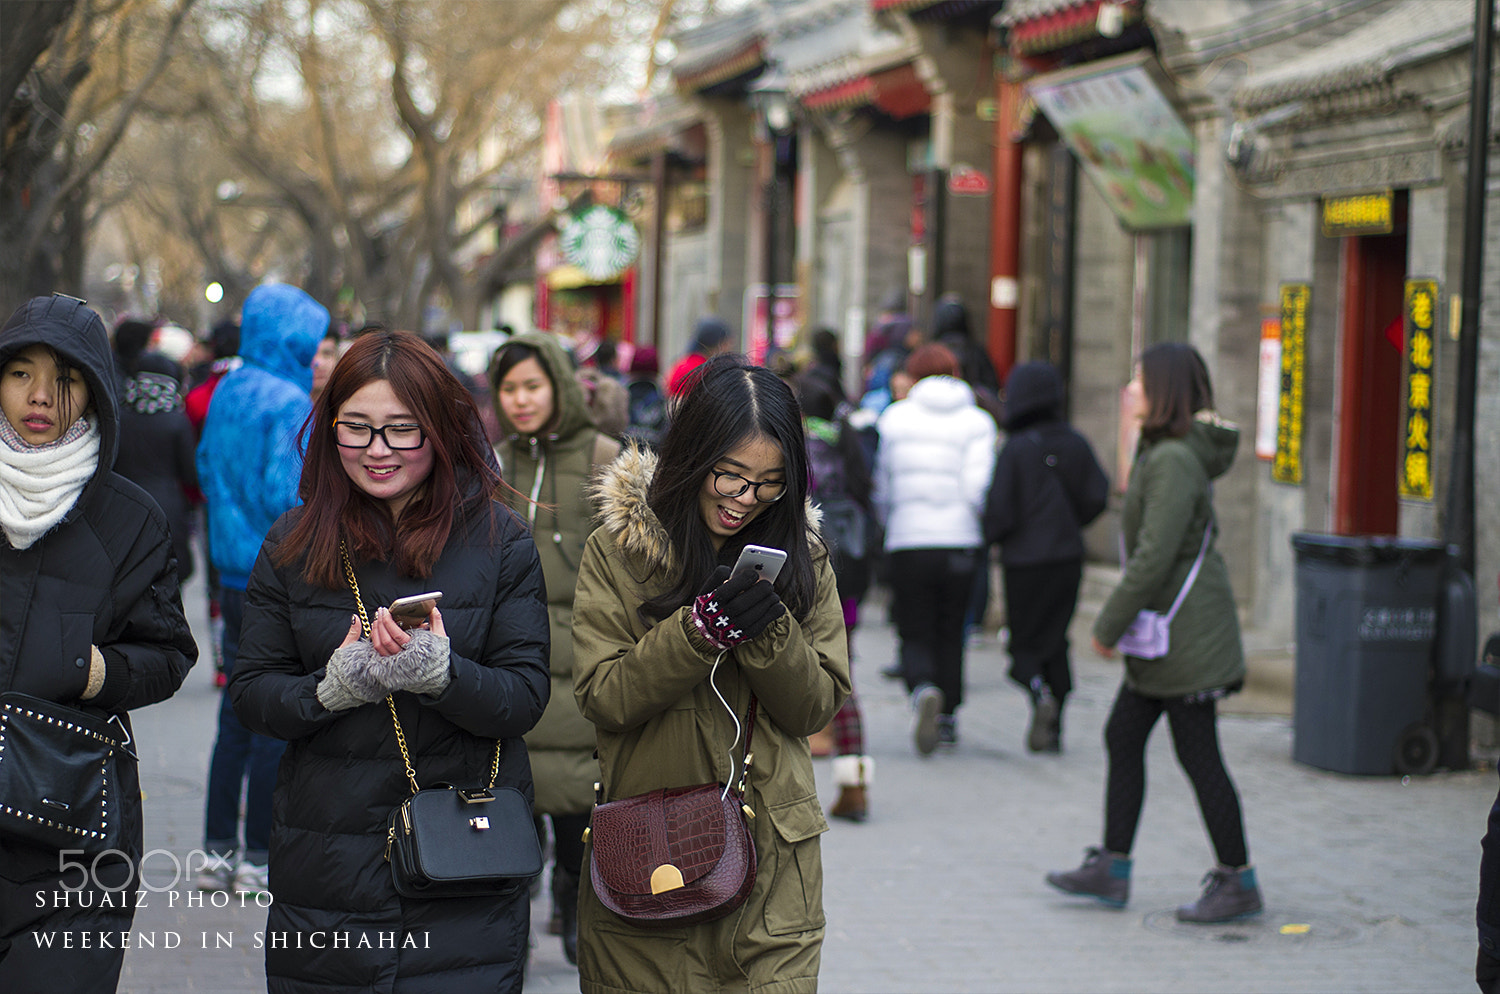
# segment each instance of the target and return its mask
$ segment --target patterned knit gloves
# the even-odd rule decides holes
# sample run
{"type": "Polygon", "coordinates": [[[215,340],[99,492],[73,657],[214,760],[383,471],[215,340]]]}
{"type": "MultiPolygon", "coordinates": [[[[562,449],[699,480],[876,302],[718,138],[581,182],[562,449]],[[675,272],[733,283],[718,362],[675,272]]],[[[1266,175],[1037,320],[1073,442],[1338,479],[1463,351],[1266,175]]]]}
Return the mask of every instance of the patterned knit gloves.
{"type": "Polygon", "coordinates": [[[760,583],[757,572],[749,568],[728,579],[729,567],[719,566],[713,575],[705,592],[695,599],[691,613],[692,622],[700,634],[718,649],[725,650],[755,638],[786,611],[771,582],[760,583]]]}

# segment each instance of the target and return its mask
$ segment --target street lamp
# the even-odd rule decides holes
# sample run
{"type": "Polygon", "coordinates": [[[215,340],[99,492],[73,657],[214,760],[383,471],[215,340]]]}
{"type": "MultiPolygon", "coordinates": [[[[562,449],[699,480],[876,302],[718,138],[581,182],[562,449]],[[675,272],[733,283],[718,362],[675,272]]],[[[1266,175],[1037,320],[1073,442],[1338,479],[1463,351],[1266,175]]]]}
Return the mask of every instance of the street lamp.
{"type": "Polygon", "coordinates": [[[778,66],[772,65],[748,88],[748,99],[758,118],[757,134],[770,145],[770,162],[764,188],[764,230],[763,235],[766,314],[765,324],[766,346],[765,361],[768,365],[778,346],[775,334],[778,298],[779,232],[781,224],[782,176],[784,161],[791,160],[790,139],[794,123],[784,75],[778,66]]]}

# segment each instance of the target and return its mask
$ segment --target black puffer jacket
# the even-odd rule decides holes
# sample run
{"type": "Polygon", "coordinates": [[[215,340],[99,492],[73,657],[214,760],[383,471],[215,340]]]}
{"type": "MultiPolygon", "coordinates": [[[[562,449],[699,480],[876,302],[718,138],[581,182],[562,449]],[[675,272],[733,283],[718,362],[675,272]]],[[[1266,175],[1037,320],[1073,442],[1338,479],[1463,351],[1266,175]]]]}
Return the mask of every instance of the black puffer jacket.
{"type": "Polygon", "coordinates": [[[1063,380],[1055,368],[1046,362],[1029,362],[1013,368],[1007,383],[1004,416],[1008,438],[997,458],[984,515],[985,541],[1000,543],[1002,564],[1007,567],[1025,567],[1082,559],[1085,551],[1080,532],[1106,508],[1109,482],[1089,442],[1063,420],[1063,380]]]}
{"type": "MultiPolygon", "coordinates": [[[[273,526],[250,577],[239,654],[229,689],[237,716],[253,732],[288,740],[274,797],[270,861],[272,905],[266,930],[289,933],[289,949],[267,948],[268,989],[274,992],[389,992],[400,978],[418,978],[423,990],[519,991],[527,952],[530,908],[524,891],[514,899],[408,900],[396,895],[384,853],[388,816],[410,792],[388,709],[383,702],[331,713],[316,700],[315,687],[328,660],[348,630],[355,605],[351,589],[314,586],[303,580],[302,559],[276,568],[269,555],[302,511],[294,508],[273,526]],[[328,932],[322,950],[309,948],[307,933],[328,932]],[[333,949],[338,933],[350,933],[349,949],[333,949]],[[380,933],[394,934],[394,948],[381,948],[380,933]]],[[[487,776],[497,736],[504,741],[498,784],[533,792],[523,735],[535,725],[547,704],[549,635],[543,580],[535,544],[515,517],[495,503],[492,514],[459,521],[429,579],[410,580],[381,562],[354,563],[368,613],[401,596],[441,589],[441,612],[452,650],[451,684],[434,700],[398,692],[397,707],[420,784],[476,785],[487,776]]]]}
{"type": "MultiPolygon", "coordinates": [[[[17,550],[0,536],[0,688],[73,705],[87,686],[91,645],[98,645],[107,665],[105,683],[88,707],[120,715],[128,730],[127,711],[166,699],[178,689],[198,655],[183,611],[167,522],[158,507],[139,487],[111,471],[118,445],[119,421],[113,361],[104,327],[98,316],[71,297],[35,298],[0,330],[0,367],[16,352],[36,343],[49,345],[82,371],[101,430],[100,466],[62,522],[25,550],[17,550]]],[[[0,841],[0,873],[14,881],[58,876],[58,853],[0,841]]],[[[125,851],[135,859],[143,843],[138,769],[129,762],[120,765],[120,799],[123,805],[125,851]]]]}

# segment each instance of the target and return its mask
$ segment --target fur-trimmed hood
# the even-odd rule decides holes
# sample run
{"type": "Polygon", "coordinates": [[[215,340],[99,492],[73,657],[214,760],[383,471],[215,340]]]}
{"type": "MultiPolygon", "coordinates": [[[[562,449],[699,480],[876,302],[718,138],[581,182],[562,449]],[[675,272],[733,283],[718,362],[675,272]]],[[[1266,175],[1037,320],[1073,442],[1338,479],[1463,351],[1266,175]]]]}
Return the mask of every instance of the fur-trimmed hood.
{"type": "MultiPolygon", "coordinates": [[[[627,444],[616,459],[603,469],[589,488],[589,495],[598,508],[600,525],[613,536],[620,549],[633,558],[640,558],[653,570],[670,570],[675,563],[675,555],[666,530],[648,504],[647,495],[659,461],[657,454],[632,442],[627,444]]],[[[810,537],[818,537],[822,515],[821,509],[809,500],[805,506],[810,537]]],[[[821,543],[814,543],[814,549],[821,550],[821,543]]]]}

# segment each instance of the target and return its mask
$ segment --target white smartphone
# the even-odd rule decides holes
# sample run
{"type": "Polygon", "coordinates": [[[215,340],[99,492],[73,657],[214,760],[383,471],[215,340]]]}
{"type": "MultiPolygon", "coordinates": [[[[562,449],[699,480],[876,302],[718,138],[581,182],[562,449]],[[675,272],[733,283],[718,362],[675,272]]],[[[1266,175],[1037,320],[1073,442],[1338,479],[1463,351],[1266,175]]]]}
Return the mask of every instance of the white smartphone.
{"type": "Polygon", "coordinates": [[[787,558],[787,554],[781,550],[773,548],[753,545],[746,545],[731,572],[731,576],[739,574],[742,569],[750,567],[758,571],[763,580],[774,582],[787,558]]]}
{"type": "Polygon", "coordinates": [[[417,628],[428,620],[429,616],[443,596],[441,590],[423,593],[399,598],[389,605],[388,610],[394,620],[404,628],[417,628]]]}

